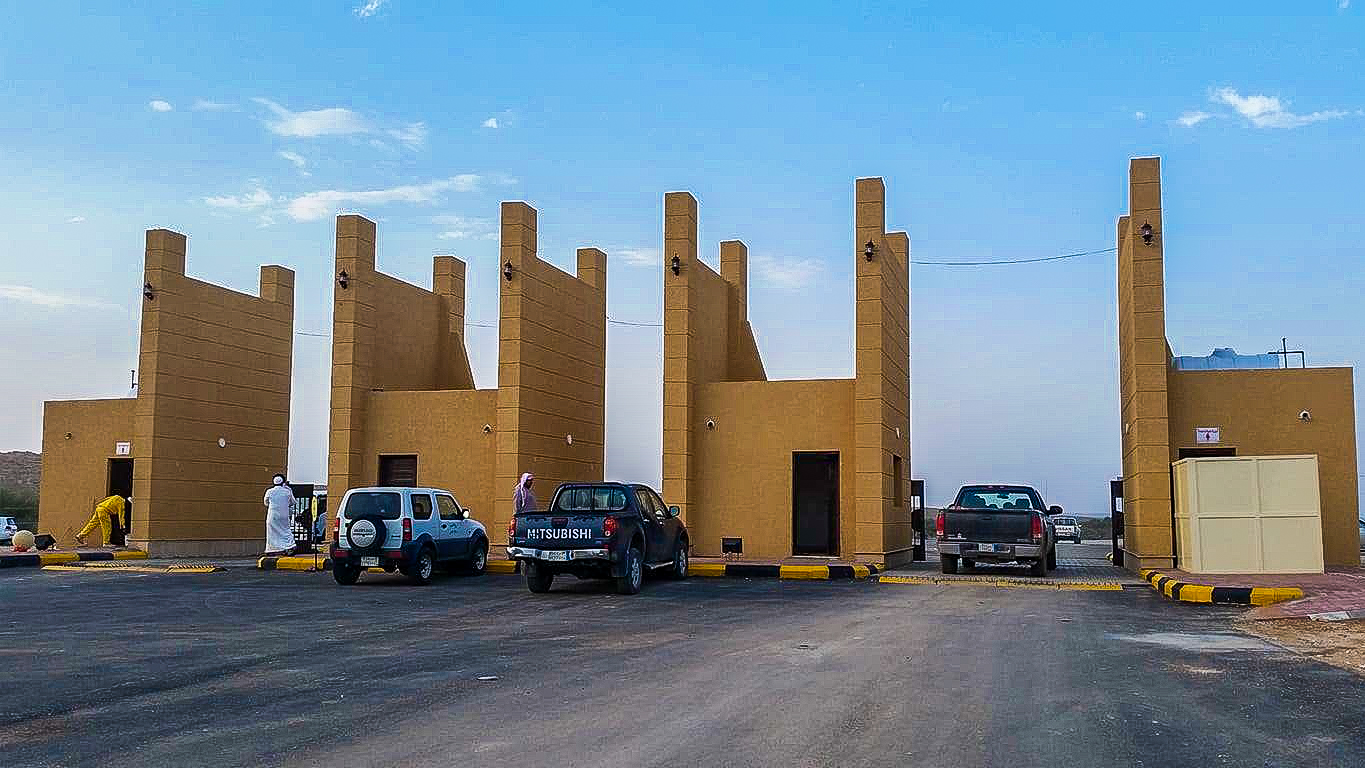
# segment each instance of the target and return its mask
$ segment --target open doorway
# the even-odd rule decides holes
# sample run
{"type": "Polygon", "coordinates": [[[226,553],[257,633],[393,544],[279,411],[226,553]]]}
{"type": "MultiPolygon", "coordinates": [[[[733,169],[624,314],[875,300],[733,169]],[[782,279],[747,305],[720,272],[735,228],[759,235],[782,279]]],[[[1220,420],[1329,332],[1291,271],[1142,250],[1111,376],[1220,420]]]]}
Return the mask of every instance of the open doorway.
{"type": "Polygon", "coordinates": [[[792,550],[794,555],[814,555],[837,556],[839,537],[838,519],[839,515],[839,454],[835,452],[793,452],[793,505],[792,550]]]}
{"type": "MultiPolygon", "coordinates": [[[[109,458],[108,463],[108,473],[107,494],[128,498],[132,496],[133,474],[133,458],[109,458]]],[[[122,520],[114,520],[111,528],[110,543],[115,546],[125,546],[127,536],[130,531],[132,510],[130,505],[126,505],[122,520]]]]}

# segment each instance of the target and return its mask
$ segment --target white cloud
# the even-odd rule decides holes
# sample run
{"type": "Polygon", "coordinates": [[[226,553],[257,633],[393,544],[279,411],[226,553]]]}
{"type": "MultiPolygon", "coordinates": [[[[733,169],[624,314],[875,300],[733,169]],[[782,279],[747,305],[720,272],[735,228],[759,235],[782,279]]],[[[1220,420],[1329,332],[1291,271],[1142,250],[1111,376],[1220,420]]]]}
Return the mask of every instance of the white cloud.
{"type": "Polygon", "coordinates": [[[29,286],[0,284],[0,300],[7,300],[47,308],[85,308],[120,309],[115,305],[89,298],[44,292],[29,286]]]}
{"type": "Polygon", "coordinates": [[[484,178],[477,174],[462,174],[417,185],[407,185],[385,189],[358,191],[324,190],[305,194],[289,202],[287,209],[289,215],[297,221],[311,221],[321,219],[334,214],[345,205],[372,206],[397,202],[416,203],[430,202],[446,191],[466,192],[478,189],[484,178]]]}
{"type": "Polygon", "coordinates": [[[174,108],[169,102],[157,99],[159,100],[153,100],[149,102],[149,108],[157,112],[168,112],[173,110],[174,108]]]}
{"type": "Polygon", "coordinates": [[[211,207],[231,211],[262,211],[275,203],[276,199],[257,182],[253,180],[249,191],[240,195],[212,196],[204,198],[204,202],[211,207]]]}
{"type": "Polygon", "coordinates": [[[73,216],[67,219],[67,224],[77,224],[82,223],[86,221],[85,217],[77,215],[78,216],[73,216]]]}
{"type": "Polygon", "coordinates": [[[499,128],[499,124],[496,117],[490,117],[484,121],[481,125],[485,128],[495,129],[499,128]]]}
{"type": "Polygon", "coordinates": [[[1257,127],[1266,128],[1295,128],[1318,122],[1343,117],[1351,113],[1341,110],[1326,110],[1303,115],[1293,113],[1279,98],[1257,94],[1243,97],[1236,89],[1225,87],[1215,90],[1211,97],[1212,102],[1231,107],[1237,113],[1257,127]]]}
{"type": "Polygon", "coordinates": [[[433,217],[433,222],[444,231],[437,234],[438,239],[447,240],[496,240],[498,236],[498,229],[496,223],[488,219],[455,215],[433,217]]]}
{"type": "Polygon", "coordinates": [[[233,105],[226,103],[218,102],[210,100],[200,99],[193,104],[192,109],[195,111],[225,111],[231,109],[233,105]]]}
{"type": "Polygon", "coordinates": [[[1136,111],[1134,114],[1134,118],[1139,121],[1145,120],[1147,116],[1144,111],[1136,111]]]}
{"type": "Polygon", "coordinates": [[[304,138],[312,138],[334,135],[349,135],[366,133],[371,130],[364,118],[356,112],[346,108],[336,107],[296,112],[290,110],[268,99],[256,98],[254,101],[266,107],[274,115],[274,119],[267,120],[266,124],[271,132],[281,136],[304,138]]]}
{"type": "Polygon", "coordinates": [[[802,289],[812,283],[822,271],[822,264],[814,259],[781,259],[765,254],[755,254],[750,257],[749,263],[751,270],[762,282],[766,282],[782,290],[791,291],[802,289]]]}
{"type": "Polygon", "coordinates": [[[376,14],[388,0],[368,0],[363,5],[355,8],[354,13],[361,18],[368,18],[376,14]]]}
{"type": "Polygon", "coordinates": [[[1349,8],[1351,0],[1340,0],[1337,7],[1341,10],[1345,10],[1349,8]]]}
{"type": "Polygon", "coordinates": [[[311,174],[307,169],[307,159],[298,153],[290,150],[281,150],[276,154],[280,157],[292,163],[300,172],[303,176],[311,176],[311,174]]]}
{"type": "Polygon", "coordinates": [[[657,267],[663,263],[659,249],[651,247],[627,247],[608,250],[610,255],[626,265],[636,267],[657,267]]]}
{"type": "Polygon", "coordinates": [[[396,129],[391,129],[385,132],[390,136],[411,149],[418,149],[424,145],[428,132],[424,122],[415,122],[396,129]]]}
{"type": "Polygon", "coordinates": [[[1210,113],[1199,111],[1191,111],[1183,114],[1175,121],[1184,127],[1193,127],[1213,117],[1210,113]]]}

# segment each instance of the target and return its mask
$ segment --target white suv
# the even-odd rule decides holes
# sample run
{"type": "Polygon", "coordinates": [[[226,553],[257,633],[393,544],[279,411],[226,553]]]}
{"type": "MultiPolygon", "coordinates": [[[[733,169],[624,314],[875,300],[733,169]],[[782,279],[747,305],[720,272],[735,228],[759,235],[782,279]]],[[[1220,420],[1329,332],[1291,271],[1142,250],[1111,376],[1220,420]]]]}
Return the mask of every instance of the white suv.
{"type": "Polygon", "coordinates": [[[348,490],[343,498],[333,525],[334,541],[331,551],[332,571],[337,584],[353,585],[366,568],[378,567],[388,572],[400,571],[417,584],[429,584],[437,564],[452,568],[460,568],[477,575],[483,573],[487,565],[488,539],[484,526],[470,517],[470,511],[461,507],[451,492],[434,488],[371,487],[348,490]]]}
{"type": "Polygon", "coordinates": [[[0,517],[0,544],[12,544],[13,536],[18,532],[18,528],[16,519],[12,517],[0,517]]]}

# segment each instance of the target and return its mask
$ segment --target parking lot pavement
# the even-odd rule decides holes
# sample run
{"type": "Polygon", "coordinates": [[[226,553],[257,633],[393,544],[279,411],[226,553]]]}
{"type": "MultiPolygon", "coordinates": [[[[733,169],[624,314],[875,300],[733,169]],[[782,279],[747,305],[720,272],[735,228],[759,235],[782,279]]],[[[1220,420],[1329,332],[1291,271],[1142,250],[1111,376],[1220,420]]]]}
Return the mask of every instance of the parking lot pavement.
{"type": "Polygon", "coordinates": [[[6,766],[469,765],[564,766],[979,765],[1343,766],[1365,764],[1358,712],[1362,679],[1227,628],[1232,609],[1174,611],[1146,586],[1113,592],[998,590],[956,586],[907,589],[870,583],[721,580],[650,581],[640,596],[617,596],[600,583],[568,581],[549,595],[530,595],[516,576],[444,577],[424,589],[387,575],[341,589],[328,576],[237,570],[200,576],[31,572],[0,578],[6,682],[0,695],[0,753],[6,766]]]}

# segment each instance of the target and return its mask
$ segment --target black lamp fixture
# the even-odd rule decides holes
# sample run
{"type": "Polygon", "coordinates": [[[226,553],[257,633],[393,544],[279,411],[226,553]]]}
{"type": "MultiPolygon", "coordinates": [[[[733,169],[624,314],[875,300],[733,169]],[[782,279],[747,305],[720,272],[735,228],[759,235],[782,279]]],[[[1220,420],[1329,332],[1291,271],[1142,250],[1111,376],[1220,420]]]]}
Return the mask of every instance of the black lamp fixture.
{"type": "Polygon", "coordinates": [[[341,289],[347,289],[349,285],[349,275],[347,271],[341,270],[338,275],[337,282],[341,289]]]}
{"type": "Polygon", "coordinates": [[[864,247],[863,252],[865,259],[869,262],[873,260],[876,250],[876,246],[873,240],[869,240],[864,247]]]}
{"type": "Polygon", "coordinates": [[[151,282],[145,282],[143,290],[143,296],[148,300],[153,300],[155,297],[155,292],[151,282]]]}
{"type": "Polygon", "coordinates": [[[503,266],[503,275],[507,281],[511,281],[513,277],[513,265],[511,261],[507,261],[503,266]]]}
{"type": "Polygon", "coordinates": [[[1144,244],[1149,246],[1153,244],[1153,229],[1149,222],[1146,222],[1140,227],[1140,231],[1144,244]]]}
{"type": "Polygon", "coordinates": [[[676,255],[671,257],[670,268],[675,277],[680,274],[680,269],[681,265],[680,258],[676,255]]]}

